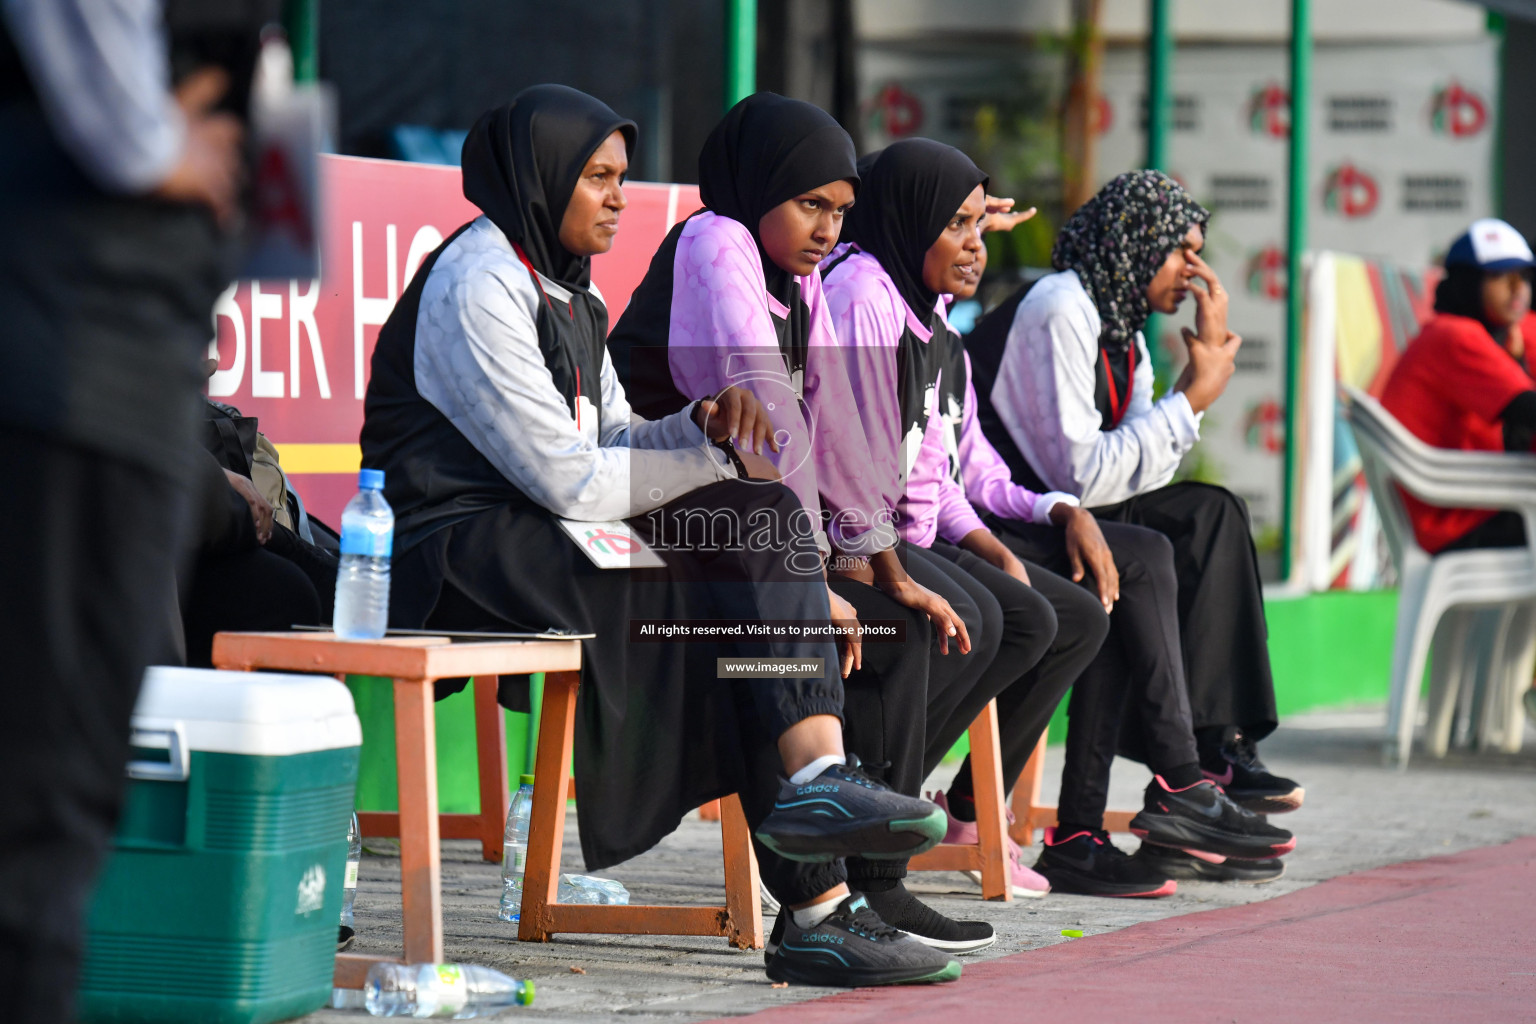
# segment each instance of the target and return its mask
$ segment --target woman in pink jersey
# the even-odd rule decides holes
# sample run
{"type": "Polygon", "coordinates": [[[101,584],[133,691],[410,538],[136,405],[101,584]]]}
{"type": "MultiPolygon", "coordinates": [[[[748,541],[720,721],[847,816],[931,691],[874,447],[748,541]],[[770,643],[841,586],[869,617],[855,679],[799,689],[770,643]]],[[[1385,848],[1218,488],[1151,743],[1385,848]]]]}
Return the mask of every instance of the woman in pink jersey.
{"type": "MultiPolygon", "coordinates": [[[[708,138],[700,157],[700,191],[705,207],[671,230],[608,342],[637,410],[661,417],[733,385],[751,390],[772,420],[774,444],[767,453],[803,504],[798,526],[846,571],[828,573],[835,617],[845,620],[897,622],[920,643],[863,643],[862,670],[850,675],[846,688],[844,740],[898,791],[916,795],[924,775],[929,722],[944,722],[975,679],[964,670],[989,662],[994,648],[979,634],[980,612],[959,591],[942,597],[908,575],[896,553],[893,504],[899,471],[896,448],[869,449],[827,312],[817,264],[835,245],[857,181],[851,140],[830,116],[812,105],[762,92],[739,103],[708,138]]],[[[952,922],[916,901],[888,907],[880,898],[906,874],[905,860],[851,859],[847,864],[849,885],[865,894],[887,922],[947,952],[969,952],[995,941],[989,924],[952,922]]],[[[781,915],[769,948],[778,949],[792,914],[781,915]]]]}

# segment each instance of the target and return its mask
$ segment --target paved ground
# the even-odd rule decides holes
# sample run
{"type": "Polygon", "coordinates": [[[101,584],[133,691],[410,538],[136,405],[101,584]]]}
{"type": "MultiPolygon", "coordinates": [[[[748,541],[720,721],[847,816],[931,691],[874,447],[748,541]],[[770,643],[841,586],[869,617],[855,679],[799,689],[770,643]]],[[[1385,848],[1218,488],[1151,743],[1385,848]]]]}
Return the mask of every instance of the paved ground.
{"type": "Polygon", "coordinates": [[[1278,898],[1151,922],[1034,952],[1018,953],[968,967],[959,982],[914,994],[893,989],[865,990],[769,1010],[748,1019],[754,1024],[902,1024],[959,1017],[995,1021],[1023,1019],[1020,1008],[1028,1006],[1030,1020],[1082,1019],[1090,1005],[1092,1020],[1135,1020],[1143,1024],[1349,1022],[1529,1021],[1536,996],[1536,916],[1536,837],[1387,866],[1332,879],[1278,898]]]}
{"type": "MultiPolygon", "coordinates": [[[[1179,895],[1158,901],[1120,901],[1068,896],[1004,903],[984,903],[962,875],[914,875],[912,888],[931,891],[934,906],[952,916],[982,917],[997,927],[1000,941],[969,964],[1062,943],[1061,929],[1080,928],[1089,936],[1185,914],[1273,899],[1352,872],[1495,844],[1536,833],[1536,732],[1528,732],[1526,753],[1511,756],[1454,754],[1442,762],[1417,757],[1405,773],[1381,765],[1382,713],[1365,711],[1308,714],[1288,721],[1262,748],[1273,770],[1298,777],[1308,788],[1306,808],[1284,820],[1301,840],[1284,878],[1261,886],[1182,882],[1179,895]]],[[[513,927],[496,920],[499,869],[479,861],[475,843],[445,842],[444,893],[448,956],[537,980],[537,1005],[502,1015],[531,1014],[548,1021],[663,1020],[676,1024],[747,1013],[826,995],[830,991],[806,987],[772,988],[763,973],[760,954],[730,950],[722,939],[578,936],[538,945],[517,943],[513,927]]],[[[638,902],[713,903],[722,884],[716,825],[689,821],[658,849],[605,873],[626,883],[638,902]]],[[[385,852],[363,857],[357,908],[360,950],[398,950],[398,861],[385,852]]],[[[1123,761],[1117,765],[1112,806],[1137,807],[1146,770],[1123,761]]],[[[303,1019],[308,1024],[334,1024],[360,1018],[354,1013],[326,1010],[303,1019]]],[[[565,869],[581,870],[579,851],[568,829],[565,869]]],[[[1054,748],[1048,780],[1058,778],[1060,748],[1054,748]]],[[[1128,850],[1135,845],[1131,837],[1117,837],[1128,850]]]]}

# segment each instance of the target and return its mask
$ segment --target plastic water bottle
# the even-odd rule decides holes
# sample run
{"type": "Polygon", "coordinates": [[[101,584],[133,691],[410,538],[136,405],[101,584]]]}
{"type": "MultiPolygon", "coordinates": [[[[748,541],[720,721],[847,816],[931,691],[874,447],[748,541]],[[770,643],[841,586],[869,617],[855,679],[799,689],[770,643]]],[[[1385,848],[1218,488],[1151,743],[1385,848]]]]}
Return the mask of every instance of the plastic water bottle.
{"type": "Polygon", "coordinates": [[[359,474],[359,493],[350,500],[342,514],[341,556],[334,604],[334,632],[344,639],[377,639],[384,636],[387,626],[394,516],[382,493],[384,474],[379,470],[362,469],[359,474]]]}
{"type": "Polygon", "coordinates": [[[558,888],[558,902],[578,904],[611,905],[628,905],[630,895],[626,888],[616,880],[584,875],[561,874],[558,888]]]}
{"type": "Polygon", "coordinates": [[[355,812],[351,816],[347,840],[348,844],[348,853],[343,883],[343,902],[340,920],[340,924],[345,931],[345,935],[355,934],[354,906],[361,852],[361,842],[358,818],[355,812]]]}
{"type": "Polygon", "coordinates": [[[512,1006],[527,1006],[533,1002],[535,992],[533,981],[518,981],[491,969],[475,965],[377,963],[369,970],[364,988],[365,1008],[375,1017],[410,1017],[418,1019],[467,1019],[489,1015],[512,1006]]]}
{"type": "Polygon", "coordinates": [[[534,776],[521,774],[517,791],[513,796],[504,834],[504,857],[502,869],[502,893],[498,918],[503,921],[515,923],[520,920],[523,876],[525,871],[533,794],[534,776]]]}

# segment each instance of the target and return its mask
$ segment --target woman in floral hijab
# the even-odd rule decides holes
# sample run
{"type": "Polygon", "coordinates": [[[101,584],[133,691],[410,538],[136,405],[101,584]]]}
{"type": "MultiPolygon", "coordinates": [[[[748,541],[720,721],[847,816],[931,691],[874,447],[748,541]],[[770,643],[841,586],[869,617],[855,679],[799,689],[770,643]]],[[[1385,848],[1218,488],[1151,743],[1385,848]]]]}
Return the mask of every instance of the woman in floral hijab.
{"type": "Polygon", "coordinates": [[[1191,227],[1204,228],[1210,213],[1193,199],[1180,184],[1158,170],[1138,170],[1119,175],[1073,214],[1059,235],[1052,253],[1052,265],[1057,271],[1074,270],[1102,320],[1100,345],[1112,352],[1125,353],[1151,313],[1146,291],[1170,254],[1182,246],[1191,227]]]}
{"type": "MultiPolygon", "coordinates": [[[[1015,482],[1037,492],[1058,491],[1074,495],[1097,516],[1123,578],[1135,561],[1178,608],[1177,632],[1160,643],[1184,669],[1201,768],[1245,808],[1273,813],[1298,808],[1304,794],[1297,782],[1271,774],[1258,758],[1254,743],[1274,730],[1277,719],[1258,568],[1246,502],[1222,487],[1172,480],[1184,456],[1197,443],[1204,412],[1226,389],[1242,339],[1227,328],[1227,291],[1200,255],[1209,214],[1181,185],[1157,170],[1122,173],[1071,216],[1051,255],[1055,270],[984,318],[967,338],[982,429],[1007,463],[1015,482]],[[1151,313],[1174,314],[1187,298],[1195,301],[1194,325],[1181,328],[1190,361],[1166,394],[1155,400],[1148,345],[1141,332],[1151,313]],[[1155,530],[1171,543],[1138,548],[1121,524],[1155,530]]],[[[1158,737],[1120,727],[1119,714],[1101,722],[1101,742],[1143,759],[1158,737]]],[[[1005,542],[1020,557],[1051,565],[1032,524],[1000,520],[1005,542]]],[[[1198,868],[1148,849],[1164,876],[1187,879],[1198,868]]],[[[1281,868],[1276,860],[1260,868],[1231,869],[1221,877],[1273,878],[1281,868]]],[[[1089,734],[1088,710],[1073,702],[1074,726],[1089,734]]],[[[1134,610],[1117,604],[1111,619],[1111,642],[1119,618],[1134,610]]],[[[1102,807],[1102,791],[1090,802],[1102,807]]]]}

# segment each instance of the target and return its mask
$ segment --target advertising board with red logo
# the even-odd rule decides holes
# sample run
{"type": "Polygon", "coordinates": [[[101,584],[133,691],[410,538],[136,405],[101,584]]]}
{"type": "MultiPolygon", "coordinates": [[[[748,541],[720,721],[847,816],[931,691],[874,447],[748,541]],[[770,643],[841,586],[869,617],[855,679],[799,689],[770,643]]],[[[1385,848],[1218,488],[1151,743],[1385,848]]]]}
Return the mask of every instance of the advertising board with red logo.
{"type": "MultiPolygon", "coordinates": [[[[218,369],[208,381],[209,396],[259,418],[259,427],[278,448],[283,466],[312,514],[338,526],[341,507],[355,490],[360,458],[358,443],[371,354],[378,331],[424,258],[479,211],[463,198],[458,168],[324,155],[320,167],[325,232],[320,281],[244,281],[224,292],[217,304],[210,356],[218,358],[218,369]]],[[[608,304],[611,323],[620,315],[670,226],[699,207],[695,186],[631,183],[624,188],[628,203],[613,250],[593,260],[593,279],[608,304]]]]}
{"type": "MultiPolygon", "coordinates": [[[[1493,127],[1497,101],[1496,42],[1485,37],[1431,44],[1318,45],[1314,54],[1310,120],[1309,249],[1353,254],[1364,259],[1328,266],[1369,267],[1382,281],[1419,281],[1470,221],[1493,214],[1493,127]]],[[[1287,168],[1291,113],[1286,50],[1278,46],[1181,47],[1173,68],[1174,111],[1170,169],[1213,214],[1204,255],[1230,288],[1229,326],[1245,338],[1227,394],[1204,416],[1201,441],[1183,468],[1203,479],[1224,484],[1247,499],[1262,546],[1275,544],[1283,514],[1281,477],[1285,446],[1285,343],[1287,168]]],[[[1111,112],[1097,157],[1102,180],[1140,163],[1145,140],[1133,115],[1144,95],[1144,56],[1138,49],[1114,48],[1106,56],[1103,91],[1111,112]]],[[[1308,584],[1357,584],[1372,574],[1336,572],[1343,549],[1333,546],[1315,553],[1308,584]]],[[[1188,309],[1163,326],[1162,353],[1175,373],[1185,355],[1176,329],[1193,317],[1188,309]]]]}

